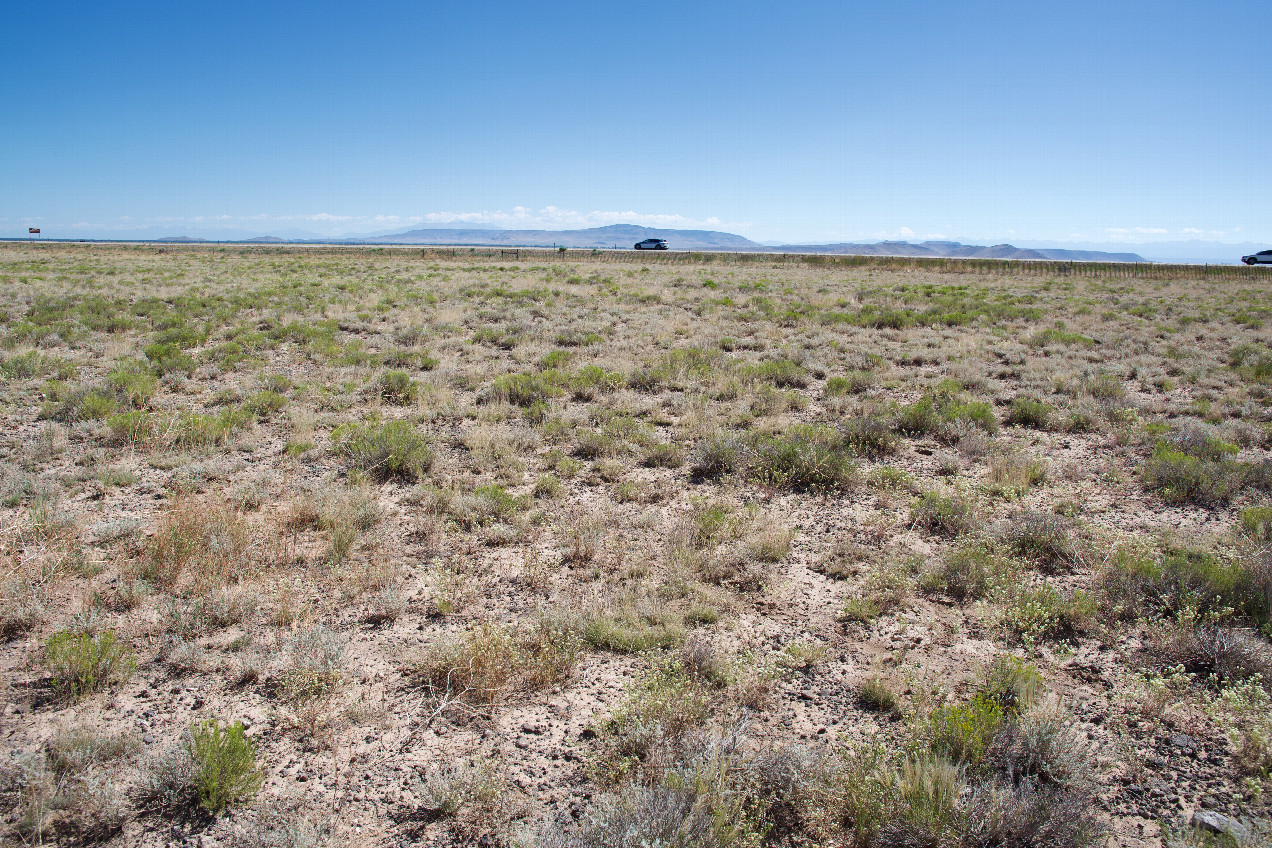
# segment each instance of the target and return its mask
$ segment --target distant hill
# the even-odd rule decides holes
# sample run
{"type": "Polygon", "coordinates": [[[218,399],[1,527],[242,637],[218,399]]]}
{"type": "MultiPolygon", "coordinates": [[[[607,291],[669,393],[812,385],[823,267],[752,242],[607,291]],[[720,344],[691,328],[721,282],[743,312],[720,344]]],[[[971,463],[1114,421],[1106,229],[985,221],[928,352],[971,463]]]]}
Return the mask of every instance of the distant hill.
{"type": "Polygon", "coordinates": [[[523,247],[612,248],[626,249],[647,238],[664,238],[674,250],[799,253],[851,255],[1018,259],[1069,261],[1144,262],[1145,258],[1133,253],[1113,253],[1084,250],[1018,248],[1008,244],[989,246],[965,245],[957,242],[929,241],[917,244],[906,242],[807,244],[766,246],[735,234],[715,231],[647,228],[633,225],[611,225],[603,227],[573,230],[519,230],[430,228],[355,240],[359,243],[523,247]]]}
{"type": "Polygon", "coordinates": [[[903,256],[945,258],[989,258],[996,259],[1113,262],[1147,262],[1144,258],[1134,253],[1114,253],[1085,250],[1018,248],[1009,244],[988,246],[966,245],[957,242],[933,241],[917,243],[887,241],[871,244],[842,243],[819,245],[784,245],[767,248],[776,252],[882,256],[903,256]]]}
{"type": "Polygon", "coordinates": [[[574,230],[507,230],[485,229],[422,229],[358,240],[365,243],[525,247],[561,246],[575,248],[631,248],[635,243],[648,238],[664,238],[674,249],[692,250],[750,251],[765,250],[763,246],[737,235],[716,231],[658,229],[629,225],[611,225],[602,227],[574,230]]]}

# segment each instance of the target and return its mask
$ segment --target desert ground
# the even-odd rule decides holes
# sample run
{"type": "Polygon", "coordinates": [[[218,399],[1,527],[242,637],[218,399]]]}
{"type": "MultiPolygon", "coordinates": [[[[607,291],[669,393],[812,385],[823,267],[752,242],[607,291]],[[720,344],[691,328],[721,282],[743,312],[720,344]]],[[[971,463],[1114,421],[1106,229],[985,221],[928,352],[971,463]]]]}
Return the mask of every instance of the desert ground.
{"type": "Polygon", "coordinates": [[[1266,269],[628,253],[623,252],[0,244],[0,837],[10,844],[265,846],[389,845],[592,846],[1265,846],[1272,758],[1272,274],[1266,269]]]}

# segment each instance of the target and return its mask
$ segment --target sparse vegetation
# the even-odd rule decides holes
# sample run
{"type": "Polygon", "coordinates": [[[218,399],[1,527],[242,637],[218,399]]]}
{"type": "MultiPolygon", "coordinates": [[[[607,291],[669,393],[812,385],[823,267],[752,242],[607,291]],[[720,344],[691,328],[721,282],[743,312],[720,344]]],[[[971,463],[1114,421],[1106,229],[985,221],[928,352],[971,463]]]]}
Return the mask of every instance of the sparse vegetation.
{"type": "Polygon", "coordinates": [[[1190,807],[1258,811],[1272,785],[1268,682],[1272,677],[1272,470],[1270,297],[1263,269],[861,257],[253,245],[95,245],[0,244],[0,396],[9,426],[0,464],[0,636],[7,661],[0,840],[17,844],[196,841],[243,845],[410,844],[670,845],[1035,846],[1083,848],[1190,807]]]}

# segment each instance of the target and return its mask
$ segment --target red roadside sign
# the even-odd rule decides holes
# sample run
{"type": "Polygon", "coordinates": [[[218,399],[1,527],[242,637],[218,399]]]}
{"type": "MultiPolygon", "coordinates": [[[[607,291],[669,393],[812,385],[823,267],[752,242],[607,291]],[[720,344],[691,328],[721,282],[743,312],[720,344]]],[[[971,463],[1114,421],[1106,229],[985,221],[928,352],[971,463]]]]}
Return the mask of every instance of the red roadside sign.
{"type": "Polygon", "coordinates": [[[29,228],[29,234],[38,234],[41,232],[39,228],[29,228]]]}

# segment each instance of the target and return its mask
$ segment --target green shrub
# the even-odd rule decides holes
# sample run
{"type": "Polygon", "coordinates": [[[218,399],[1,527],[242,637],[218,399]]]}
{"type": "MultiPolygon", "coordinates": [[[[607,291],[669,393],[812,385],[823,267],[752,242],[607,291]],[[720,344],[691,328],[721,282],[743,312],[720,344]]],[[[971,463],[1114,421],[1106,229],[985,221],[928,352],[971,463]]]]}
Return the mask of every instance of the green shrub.
{"type": "Polygon", "coordinates": [[[554,339],[554,344],[560,347],[580,347],[598,345],[603,343],[604,339],[600,334],[593,332],[587,332],[579,330],[572,330],[559,332],[554,339]]]}
{"type": "Polygon", "coordinates": [[[199,805],[209,813],[217,814],[234,802],[246,800],[255,795],[264,782],[264,773],[257,767],[254,741],[246,737],[244,727],[240,721],[224,726],[214,718],[192,726],[188,746],[194,767],[193,783],[199,805]]]}
{"type": "Polygon", "coordinates": [[[912,474],[903,470],[889,466],[881,466],[874,469],[868,474],[867,483],[873,488],[884,491],[895,491],[916,492],[918,488],[918,482],[912,474]]]}
{"type": "Polygon", "coordinates": [[[975,516],[972,507],[957,495],[946,496],[934,491],[930,491],[923,494],[913,506],[911,510],[911,522],[926,529],[936,535],[948,538],[955,538],[968,532],[974,528],[975,516]]]}
{"type": "Polygon", "coordinates": [[[158,432],[158,423],[149,412],[143,412],[139,409],[131,409],[131,411],[114,414],[106,420],[106,425],[110,428],[114,441],[118,441],[133,445],[153,439],[158,432]]]}
{"type": "Polygon", "coordinates": [[[155,343],[144,347],[143,351],[154,373],[160,376],[171,373],[179,373],[189,376],[193,371],[196,365],[194,359],[175,343],[155,343]]]}
{"type": "Polygon", "coordinates": [[[872,372],[863,370],[853,370],[842,376],[835,376],[828,379],[825,386],[824,393],[827,398],[839,397],[851,394],[860,394],[869,390],[875,384],[875,377],[872,372]]]}
{"type": "Polygon", "coordinates": [[[796,425],[780,436],[767,436],[756,439],[752,447],[750,475],[759,482],[772,487],[796,491],[829,492],[846,490],[857,483],[858,470],[838,434],[826,429],[796,425]]]}
{"type": "Polygon", "coordinates": [[[1123,398],[1126,392],[1121,379],[1113,374],[1102,373],[1084,375],[1080,384],[1080,388],[1083,393],[1093,398],[1108,400],[1115,400],[1123,398]]]}
{"type": "Polygon", "coordinates": [[[116,404],[113,391],[103,388],[76,387],[68,390],[57,398],[46,403],[40,410],[39,417],[67,423],[74,423],[79,421],[104,419],[116,412],[116,404]]]}
{"type": "Polygon", "coordinates": [[[532,493],[534,498],[554,499],[561,496],[563,489],[563,484],[559,477],[550,473],[537,476],[532,493]]]}
{"type": "Polygon", "coordinates": [[[654,444],[646,453],[643,464],[649,467],[664,468],[677,468],[684,464],[684,459],[680,447],[675,444],[654,444]]]}
{"type": "Polygon", "coordinates": [[[174,444],[178,447],[186,449],[201,447],[208,447],[225,443],[233,432],[251,421],[251,414],[245,409],[235,406],[227,406],[214,416],[195,413],[180,415],[171,429],[174,444]]]}
{"type": "Polygon", "coordinates": [[[1152,455],[1141,467],[1141,476],[1146,488],[1159,494],[1167,503],[1178,504],[1192,502],[1206,505],[1227,503],[1239,488],[1241,481],[1234,463],[1200,458],[1175,449],[1164,443],[1157,445],[1152,455]]]}
{"type": "Polygon", "coordinates": [[[1051,406],[1043,402],[1026,398],[1015,398],[1012,403],[1008,414],[1005,420],[1005,424],[1026,427],[1030,427],[1041,430],[1046,430],[1053,414],[1054,410],[1051,406]]]}
{"type": "Polygon", "coordinates": [[[960,400],[957,395],[946,392],[928,394],[914,403],[901,407],[896,411],[893,427],[896,431],[908,436],[930,435],[942,437],[958,432],[955,426],[961,423],[973,425],[991,434],[997,432],[998,425],[990,404],[984,402],[960,400]]]}
{"type": "Polygon", "coordinates": [[[413,404],[418,396],[418,385],[405,371],[391,370],[381,374],[378,381],[378,394],[384,402],[395,405],[402,406],[413,404]]]}
{"type": "Polygon", "coordinates": [[[1007,654],[997,655],[984,672],[981,685],[981,694],[996,702],[1008,713],[1018,713],[1024,711],[1036,700],[1043,690],[1043,678],[1035,665],[1023,659],[1007,654]]]}
{"type": "Polygon", "coordinates": [[[1027,645],[1040,640],[1083,632],[1088,629],[1097,609],[1096,599],[1084,590],[1076,589],[1066,594],[1046,582],[1032,586],[1017,587],[1005,598],[1002,610],[1003,624],[1007,631],[1027,645]]]}
{"type": "Polygon", "coordinates": [[[55,357],[47,356],[35,350],[16,355],[0,361],[0,373],[10,379],[24,379],[36,376],[42,376],[50,374],[56,371],[60,373],[64,371],[68,375],[59,379],[68,379],[73,376],[74,366],[55,357]]]}
{"type": "Polygon", "coordinates": [[[894,429],[901,434],[909,436],[920,436],[935,433],[941,421],[934,401],[931,397],[925,397],[916,402],[902,407],[898,410],[893,425],[894,429]]]}
{"type": "Polygon", "coordinates": [[[1179,547],[1166,547],[1159,562],[1119,551],[1099,577],[1099,589],[1103,608],[1120,616],[1138,616],[1147,613],[1170,618],[1189,611],[1207,616],[1230,615],[1248,618],[1255,626],[1262,627],[1272,620],[1272,573],[1262,559],[1257,557],[1246,560],[1231,559],[1208,551],[1179,547]]]}
{"type": "Polygon", "coordinates": [[[757,381],[766,382],[778,387],[791,388],[806,388],[810,382],[806,369],[790,360],[782,359],[761,362],[743,369],[743,375],[757,381]]]}
{"type": "Polygon", "coordinates": [[[881,615],[883,611],[877,601],[871,598],[861,597],[853,597],[846,600],[837,615],[837,620],[844,622],[868,624],[881,615]]]}
{"type": "Polygon", "coordinates": [[[859,691],[857,700],[864,709],[896,716],[900,711],[899,702],[896,694],[886,680],[876,674],[872,674],[862,685],[859,691]]]}
{"type": "Polygon", "coordinates": [[[247,398],[243,405],[244,410],[258,419],[266,419],[283,409],[288,402],[287,398],[278,392],[266,389],[255,393],[247,398]]]}
{"type": "Polygon", "coordinates": [[[930,593],[944,593],[961,602],[978,599],[990,596],[995,588],[1011,578],[1013,570],[1011,562],[994,551],[980,547],[964,547],[949,553],[936,565],[927,569],[920,578],[923,590],[930,593]]]}
{"type": "Polygon", "coordinates": [[[1036,333],[1028,339],[1029,346],[1036,348],[1045,347],[1053,345],[1078,345],[1090,348],[1096,344],[1094,340],[1081,334],[1065,331],[1062,325],[1055,328],[1049,328],[1036,333]]]}
{"type": "Polygon", "coordinates": [[[584,641],[595,648],[621,653],[637,653],[676,646],[684,641],[686,635],[682,624],[669,615],[662,612],[651,612],[641,613],[631,610],[620,610],[614,612],[590,616],[584,621],[581,634],[584,641]]]}
{"type": "Polygon", "coordinates": [[[599,394],[613,393],[624,385],[625,379],[621,373],[614,371],[610,371],[595,365],[588,365],[579,370],[570,381],[570,387],[575,398],[581,400],[592,400],[599,394]]]}
{"type": "Polygon", "coordinates": [[[138,360],[125,360],[116,365],[107,377],[107,381],[121,402],[133,408],[144,408],[158,389],[158,379],[146,367],[144,363],[138,360]]]}
{"type": "Polygon", "coordinates": [[[52,673],[54,688],[70,698],[75,699],[107,687],[111,682],[127,680],[136,666],[132,652],[118,641],[113,631],[108,630],[96,635],[61,631],[50,637],[45,646],[45,662],[52,673]]]}
{"type": "Polygon", "coordinates": [[[384,357],[384,364],[392,368],[407,369],[413,369],[421,371],[432,371],[439,365],[439,360],[422,351],[396,349],[387,351],[384,357]]]}
{"type": "Polygon", "coordinates": [[[350,467],[365,471],[382,480],[392,479],[417,480],[433,465],[434,453],[423,435],[407,420],[395,420],[378,427],[372,424],[350,424],[339,427],[331,435],[337,451],[343,456],[350,467]]]}
{"type": "Polygon", "coordinates": [[[1252,507],[1242,510],[1239,516],[1239,522],[1242,533],[1255,542],[1264,543],[1272,541],[1272,506],[1265,506],[1252,507]]]}
{"type": "Polygon", "coordinates": [[[842,437],[845,445],[857,455],[875,459],[895,453],[900,442],[889,423],[882,416],[868,415],[847,421],[841,427],[842,437]]]}
{"type": "Polygon", "coordinates": [[[954,762],[973,766],[981,762],[994,736],[1004,721],[1005,711],[999,700],[984,694],[978,694],[970,700],[938,707],[932,711],[917,732],[933,753],[954,762]]]}
{"type": "Polygon", "coordinates": [[[553,350],[541,357],[538,362],[538,367],[542,370],[551,370],[564,368],[570,362],[572,355],[569,351],[563,350],[553,350]]]}
{"type": "Polygon", "coordinates": [[[564,393],[558,384],[562,381],[561,375],[553,371],[547,371],[540,374],[508,374],[496,378],[483,398],[488,402],[504,402],[527,409],[537,402],[545,402],[564,393]]]}

